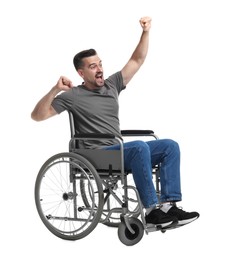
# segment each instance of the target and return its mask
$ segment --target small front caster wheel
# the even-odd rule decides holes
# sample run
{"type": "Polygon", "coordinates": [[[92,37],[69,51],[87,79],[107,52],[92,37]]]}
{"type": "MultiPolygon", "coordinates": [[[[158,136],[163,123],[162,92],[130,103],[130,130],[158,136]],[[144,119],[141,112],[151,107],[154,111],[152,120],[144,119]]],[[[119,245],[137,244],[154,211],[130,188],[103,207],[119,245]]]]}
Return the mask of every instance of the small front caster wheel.
{"type": "Polygon", "coordinates": [[[137,243],[142,239],[144,232],[144,228],[142,222],[136,218],[131,217],[130,219],[129,217],[129,223],[134,232],[135,233],[131,233],[124,222],[122,222],[119,224],[118,231],[118,236],[121,242],[126,245],[129,246],[135,245],[137,243]]]}

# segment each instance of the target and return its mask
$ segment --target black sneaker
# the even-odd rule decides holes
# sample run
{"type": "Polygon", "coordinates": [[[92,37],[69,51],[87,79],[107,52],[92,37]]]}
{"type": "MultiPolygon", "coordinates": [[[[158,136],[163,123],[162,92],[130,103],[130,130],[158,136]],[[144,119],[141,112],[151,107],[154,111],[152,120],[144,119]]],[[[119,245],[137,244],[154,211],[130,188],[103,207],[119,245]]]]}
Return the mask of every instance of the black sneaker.
{"type": "Polygon", "coordinates": [[[171,226],[177,225],[178,221],[178,219],[176,217],[168,215],[158,208],[153,210],[149,213],[149,214],[145,216],[145,219],[147,224],[156,225],[157,227],[164,228],[171,226]]]}
{"type": "Polygon", "coordinates": [[[174,205],[168,210],[167,214],[170,216],[175,217],[178,219],[178,225],[184,225],[189,223],[197,219],[200,215],[198,212],[187,212],[179,208],[175,205],[174,205]]]}

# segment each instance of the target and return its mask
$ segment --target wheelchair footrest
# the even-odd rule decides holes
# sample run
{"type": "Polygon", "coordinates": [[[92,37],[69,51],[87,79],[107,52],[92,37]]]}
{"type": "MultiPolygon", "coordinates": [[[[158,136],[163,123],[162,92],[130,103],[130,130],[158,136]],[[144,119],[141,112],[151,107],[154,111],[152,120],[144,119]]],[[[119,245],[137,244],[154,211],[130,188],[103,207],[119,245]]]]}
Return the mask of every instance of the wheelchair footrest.
{"type": "Polygon", "coordinates": [[[146,227],[146,231],[149,232],[160,231],[164,233],[166,230],[173,229],[177,227],[178,227],[177,223],[173,223],[175,224],[167,225],[169,226],[162,227],[162,225],[147,224],[146,227]]]}

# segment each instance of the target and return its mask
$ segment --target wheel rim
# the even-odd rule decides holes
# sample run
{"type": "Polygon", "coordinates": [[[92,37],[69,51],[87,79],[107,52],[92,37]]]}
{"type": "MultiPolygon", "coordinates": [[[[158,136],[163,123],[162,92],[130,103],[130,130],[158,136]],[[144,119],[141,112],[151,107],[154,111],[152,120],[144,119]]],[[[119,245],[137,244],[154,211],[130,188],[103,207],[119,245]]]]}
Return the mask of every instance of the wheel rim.
{"type": "Polygon", "coordinates": [[[76,156],[70,156],[70,154],[65,154],[60,156],[56,156],[45,165],[41,170],[36,181],[35,196],[38,212],[43,222],[50,231],[56,235],[65,239],[79,239],[91,232],[98,223],[102,211],[103,203],[101,200],[102,192],[99,185],[100,181],[96,179],[97,175],[93,174],[93,170],[76,156]],[[84,205],[81,188],[87,185],[89,193],[85,195],[88,196],[89,206],[84,205]],[[70,174],[71,169],[75,169],[75,174],[70,174]],[[80,180],[82,180],[82,186],[80,186],[80,180]]]}

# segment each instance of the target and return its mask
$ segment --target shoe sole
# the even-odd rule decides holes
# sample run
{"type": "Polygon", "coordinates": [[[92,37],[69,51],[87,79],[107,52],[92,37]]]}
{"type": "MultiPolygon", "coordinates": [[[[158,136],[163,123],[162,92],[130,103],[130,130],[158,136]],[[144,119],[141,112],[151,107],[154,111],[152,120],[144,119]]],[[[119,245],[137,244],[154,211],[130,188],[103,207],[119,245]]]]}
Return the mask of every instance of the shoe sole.
{"type": "Polygon", "coordinates": [[[197,219],[199,217],[195,217],[190,219],[184,220],[179,220],[177,225],[180,226],[182,226],[190,223],[197,219]]]}

